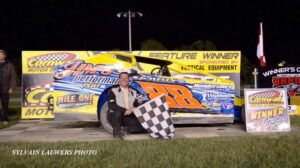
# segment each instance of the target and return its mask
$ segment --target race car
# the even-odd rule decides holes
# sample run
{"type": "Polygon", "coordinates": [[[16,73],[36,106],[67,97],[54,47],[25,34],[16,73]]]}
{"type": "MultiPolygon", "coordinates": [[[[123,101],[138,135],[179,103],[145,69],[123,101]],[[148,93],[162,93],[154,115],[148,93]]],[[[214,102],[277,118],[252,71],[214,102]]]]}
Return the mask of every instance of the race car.
{"type": "Polygon", "coordinates": [[[119,83],[119,73],[126,71],[130,74],[130,80],[129,85],[138,91],[138,97],[141,102],[145,102],[158,96],[164,94],[170,108],[170,113],[174,124],[233,123],[234,119],[234,84],[232,81],[202,72],[174,61],[145,57],[122,52],[104,52],[88,59],[69,62],[55,67],[54,74],[54,110],[55,114],[61,114],[65,113],[74,116],[84,115],[88,114],[101,121],[101,124],[107,131],[112,132],[111,124],[108,113],[108,107],[107,103],[108,97],[108,90],[119,83]],[[194,71],[193,75],[184,73],[182,69],[190,69],[194,71]],[[202,76],[210,76],[213,81],[203,80],[202,76]],[[94,113],[86,107],[92,107],[98,110],[94,113]],[[146,67],[152,67],[151,72],[147,72],[146,67]]]}

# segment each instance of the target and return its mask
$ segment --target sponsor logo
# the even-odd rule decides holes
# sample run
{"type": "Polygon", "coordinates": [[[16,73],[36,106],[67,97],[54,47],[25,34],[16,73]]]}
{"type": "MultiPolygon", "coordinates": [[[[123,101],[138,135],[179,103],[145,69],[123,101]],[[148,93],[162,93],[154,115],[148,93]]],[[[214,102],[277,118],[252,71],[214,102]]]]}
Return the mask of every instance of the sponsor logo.
{"type": "Polygon", "coordinates": [[[222,102],[213,102],[212,105],[212,107],[220,107],[222,104],[222,102]]]}
{"type": "MultiPolygon", "coordinates": [[[[189,74],[177,74],[179,75],[174,75],[174,78],[178,78],[182,79],[180,78],[191,79],[197,79],[207,81],[220,82],[220,80],[216,78],[209,76],[204,76],[189,74]]],[[[226,79],[230,79],[230,76],[218,76],[221,78],[226,79]]]]}
{"type": "Polygon", "coordinates": [[[290,84],[295,84],[300,85],[300,77],[278,77],[276,76],[272,78],[273,87],[277,87],[290,84]]]}
{"type": "Polygon", "coordinates": [[[229,102],[225,102],[222,104],[222,108],[226,110],[229,110],[233,108],[235,106],[231,103],[229,102]]]}
{"type": "Polygon", "coordinates": [[[194,84],[193,88],[194,86],[194,88],[205,89],[233,89],[233,86],[229,84],[220,84],[222,85],[214,84],[198,83],[199,84],[194,84]]]}
{"type": "Polygon", "coordinates": [[[208,92],[207,94],[206,92],[206,97],[209,98],[230,98],[234,97],[234,94],[228,94],[220,93],[216,93],[208,92]]]}
{"type": "Polygon", "coordinates": [[[27,63],[28,71],[31,72],[52,72],[54,67],[58,65],[61,65],[67,62],[75,59],[78,57],[76,54],[70,53],[49,53],[51,54],[46,54],[32,57],[28,58],[27,63]]]}
{"type": "Polygon", "coordinates": [[[48,115],[52,116],[53,115],[53,111],[51,110],[46,109],[48,108],[28,108],[25,113],[24,115],[27,117],[35,117],[39,118],[39,116],[50,116],[48,115]]]}
{"type": "Polygon", "coordinates": [[[189,67],[194,69],[199,70],[205,70],[205,69],[204,65],[186,65],[189,66],[187,67],[182,66],[181,65],[181,70],[191,70],[188,68],[189,67]]]}
{"type": "Polygon", "coordinates": [[[50,85],[46,85],[44,86],[38,86],[28,89],[26,89],[25,100],[25,105],[28,106],[46,106],[48,100],[47,100],[51,93],[51,87],[50,85]]]}
{"type": "Polygon", "coordinates": [[[300,67],[284,67],[282,68],[272,69],[262,73],[264,77],[266,77],[278,74],[285,73],[291,73],[298,72],[296,73],[300,72],[300,67]]]}
{"type": "Polygon", "coordinates": [[[70,94],[66,95],[57,97],[57,99],[56,103],[58,107],[67,108],[72,108],[79,107],[87,105],[91,105],[93,104],[94,96],[93,94],[70,94]]]}
{"type": "Polygon", "coordinates": [[[115,85],[119,83],[119,79],[118,78],[114,78],[99,76],[83,75],[78,75],[73,78],[72,82],[81,82],[91,84],[108,84],[115,85]]]}
{"type": "Polygon", "coordinates": [[[147,81],[160,82],[171,83],[175,83],[175,80],[174,79],[166,78],[156,76],[152,76],[142,75],[140,76],[133,76],[133,80],[136,81],[147,81]]]}
{"type": "Polygon", "coordinates": [[[272,78],[272,83],[274,88],[276,87],[287,88],[289,96],[295,96],[300,95],[300,77],[292,77],[284,76],[278,77],[280,76],[276,76],[272,78]]]}
{"type": "Polygon", "coordinates": [[[262,91],[264,92],[260,92],[249,95],[249,103],[252,104],[265,104],[269,105],[274,104],[276,105],[285,103],[283,101],[283,97],[280,93],[279,91],[262,91]]]}
{"type": "Polygon", "coordinates": [[[57,71],[54,76],[57,79],[61,79],[65,78],[69,76],[82,75],[92,75],[96,74],[96,72],[100,74],[101,75],[105,75],[103,76],[109,75],[112,73],[112,69],[109,66],[98,64],[95,65],[90,63],[86,63],[83,61],[76,61],[74,62],[70,62],[65,64],[62,68],[63,69],[57,70],[57,71]]]}

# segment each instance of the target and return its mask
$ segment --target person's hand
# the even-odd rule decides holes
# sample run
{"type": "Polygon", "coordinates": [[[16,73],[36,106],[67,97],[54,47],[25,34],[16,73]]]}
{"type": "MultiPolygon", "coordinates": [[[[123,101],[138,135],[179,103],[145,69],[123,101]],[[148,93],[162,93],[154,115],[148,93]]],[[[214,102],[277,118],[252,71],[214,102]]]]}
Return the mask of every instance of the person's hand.
{"type": "Polygon", "coordinates": [[[8,93],[11,94],[13,93],[13,89],[9,89],[8,93]]]}
{"type": "Polygon", "coordinates": [[[124,114],[124,116],[132,114],[133,110],[131,109],[127,109],[124,114]]]}

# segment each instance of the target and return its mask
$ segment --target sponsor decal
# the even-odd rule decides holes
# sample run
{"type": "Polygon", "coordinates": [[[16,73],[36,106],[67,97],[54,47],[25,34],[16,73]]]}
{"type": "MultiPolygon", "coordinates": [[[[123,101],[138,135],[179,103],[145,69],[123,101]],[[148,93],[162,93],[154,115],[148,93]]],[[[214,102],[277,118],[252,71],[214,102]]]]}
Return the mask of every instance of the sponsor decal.
{"type": "MultiPolygon", "coordinates": [[[[195,79],[207,81],[218,82],[220,82],[220,80],[216,78],[209,76],[203,76],[191,74],[178,74],[173,76],[175,77],[173,78],[177,78],[182,79],[182,78],[187,79],[195,79]]],[[[220,78],[225,79],[230,79],[230,76],[219,76],[220,78]]]]}
{"type": "Polygon", "coordinates": [[[54,118],[54,115],[52,110],[50,110],[46,107],[23,107],[22,110],[22,119],[29,119],[46,118],[54,118]]]}
{"type": "Polygon", "coordinates": [[[194,86],[194,88],[205,89],[233,89],[232,85],[228,84],[213,84],[201,83],[197,83],[199,84],[194,84],[193,88],[194,86]]]}
{"type": "Polygon", "coordinates": [[[65,108],[74,108],[83,106],[88,105],[92,105],[93,103],[94,95],[92,94],[68,94],[66,95],[57,97],[57,99],[56,103],[58,107],[65,108]]]}
{"type": "MultiPolygon", "coordinates": [[[[193,68],[197,70],[205,70],[205,67],[202,65],[186,65],[189,67],[193,68]]],[[[181,66],[181,70],[188,70],[188,68],[181,66]]]]}
{"type": "Polygon", "coordinates": [[[300,77],[279,77],[275,76],[274,78],[273,76],[272,82],[274,87],[279,87],[285,85],[291,84],[295,84],[299,85],[300,83],[300,77]]]}
{"type": "Polygon", "coordinates": [[[56,66],[61,65],[67,62],[75,59],[78,57],[76,54],[70,53],[48,53],[50,54],[46,54],[32,57],[28,58],[27,62],[28,72],[53,72],[53,68],[56,66]]]}
{"type": "Polygon", "coordinates": [[[106,76],[111,74],[112,72],[112,71],[111,67],[106,65],[98,64],[95,65],[90,63],[86,63],[83,61],[77,61],[73,62],[70,62],[63,65],[62,69],[56,72],[54,76],[57,79],[61,79],[65,78],[69,76],[84,75],[92,75],[96,74],[96,72],[100,74],[106,76]]]}
{"type": "Polygon", "coordinates": [[[287,88],[289,96],[296,96],[300,95],[300,77],[292,76],[274,76],[272,79],[272,84],[274,88],[278,87],[287,88]]]}
{"type": "Polygon", "coordinates": [[[295,105],[289,105],[288,108],[289,114],[296,114],[297,112],[297,106],[295,105]]]}
{"type": "Polygon", "coordinates": [[[234,96],[234,94],[226,94],[218,92],[209,92],[205,93],[207,99],[214,99],[219,98],[217,99],[224,98],[233,98],[234,96]]]}
{"type": "Polygon", "coordinates": [[[264,77],[272,76],[277,74],[288,73],[292,73],[296,72],[299,73],[300,71],[300,67],[282,67],[284,68],[280,68],[272,69],[262,73],[264,77]]]}
{"type": "Polygon", "coordinates": [[[190,89],[185,86],[179,85],[166,84],[162,84],[147,82],[137,82],[143,89],[143,90],[149,94],[149,98],[152,99],[162,94],[165,94],[166,98],[167,101],[171,109],[172,108],[202,108],[202,106],[198,100],[194,97],[190,89]]]}
{"type": "Polygon", "coordinates": [[[222,104],[222,102],[213,102],[212,105],[212,107],[220,107],[222,104]]]}
{"type": "Polygon", "coordinates": [[[227,113],[231,112],[229,111],[234,108],[234,107],[233,103],[226,101],[224,102],[223,102],[221,107],[223,112],[227,113]]]}
{"type": "Polygon", "coordinates": [[[90,84],[110,84],[115,85],[119,83],[119,79],[117,78],[106,77],[100,76],[83,75],[78,75],[73,78],[72,82],[82,82],[90,84]]]}
{"type": "Polygon", "coordinates": [[[175,83],[175,80],[174,79],[166,78],[155,76],[150,76],[142,75],[140,76],[133,76],[133,80],[138,81],[145,81],[158,82],[171,83],[175,83]]]}
{"type": "Polygon", "coordinates": [[[53,90],[53,86],[50,84],[43,84],[45,85],[36,86],[29,88],[25,90],[25,103],[24,101],[25,106],[46,106],[47,104],[47,100],[53,90]]]}
{"type": "Polygon", "coordinates": [[[265,91],[259,92],[249,95],[248,99],[250,107],[262,107],[266,106],[266,107],[282,105],[284,104],[283,99],[283,95],[278,91],[273,90],[269,91],[265,91]]]}

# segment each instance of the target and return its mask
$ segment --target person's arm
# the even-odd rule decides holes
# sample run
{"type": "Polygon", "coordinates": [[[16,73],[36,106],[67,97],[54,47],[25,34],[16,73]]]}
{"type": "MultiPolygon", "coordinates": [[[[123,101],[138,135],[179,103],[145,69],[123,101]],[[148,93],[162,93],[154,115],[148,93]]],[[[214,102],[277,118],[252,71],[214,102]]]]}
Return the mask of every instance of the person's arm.
{"type": "Polygon", "coordinates": [[[10,66],[10,70],[11,74],[10,73],[10,78],[9,85],[10,83],[9,90],[10,95],[11,94],[15,88],[16,86],[16,73],[14,67],[12,63],[10,63],[9,66],[10,66]]]}
{"type": "Polygon", "coordinates": [[[116,97],[114,93],[110,90],[109,89],[108,96],[108,106],[110,110],[115,111],[122,111],[120,112],[125,113],[126,109],[117,105],[116,101],[116,97]]]}
{"type": "Polygon", "coordinates": [[[134,91],[130,91],[136,93],[134,94],[135,96],[135,101],[134,99],[133,105],[134,107],[138,107],[140,104],[137,90],[131,87],[129,88],[133,90],[134,91]]]}
{"type": "Polygon", "coordinates": [[[140,105],[137,98],[136,98],[133,104],[135,106],[133,107],[138,107],[140,105]]]}

